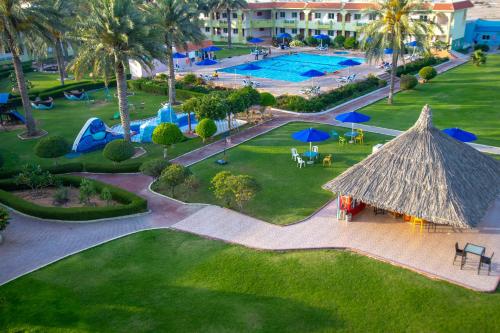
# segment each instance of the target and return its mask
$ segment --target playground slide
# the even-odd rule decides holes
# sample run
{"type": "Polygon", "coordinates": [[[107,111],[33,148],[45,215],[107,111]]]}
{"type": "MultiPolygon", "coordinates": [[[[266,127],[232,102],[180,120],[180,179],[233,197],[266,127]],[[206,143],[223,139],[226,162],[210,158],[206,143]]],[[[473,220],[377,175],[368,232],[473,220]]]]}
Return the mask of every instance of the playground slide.
{"type": "Polygon", "coordinates": [[[12,117],[16,117],[15,118],[23,123],[26,123],[25,118],[23,115],[18,112],[13,110],[13,111],[8,112],[10,113],[12,117]]]}

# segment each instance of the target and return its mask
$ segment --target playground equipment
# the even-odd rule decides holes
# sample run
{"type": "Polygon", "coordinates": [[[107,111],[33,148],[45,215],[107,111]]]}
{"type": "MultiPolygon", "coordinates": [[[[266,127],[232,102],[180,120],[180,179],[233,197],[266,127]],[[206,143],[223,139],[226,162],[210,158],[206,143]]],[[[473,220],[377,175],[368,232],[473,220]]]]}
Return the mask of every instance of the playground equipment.
{"type": "Polygon", "coordinates": [[[17,111],[16,107],[13,103],[9,103],[10,93],[0,93],[0,124],[4,126],[8,125],[25,124],[25,117],[17,111]]]}
{"type": "Polygon", "coordinates": [[[72,147],[72,151],[77,152],[85,153],[104,148],[106,144],[114,140],[123,138],[123,134],[113,132],[101,119],[94,117],[87,120],[87,121],[80,131],[75,140],[72,147]]]}
{"type": "Polygon", "coordinates": [[[50,97],[46,100],[40,100],[40,98],[38,97],[34,100],[36,101],[30,101],[32,108],[39,110],[49,110],[53,108],[54,106],[53,98],[51,97],[50,97]]]}
{"type": "Polygon", "coordinates": [[[64,94],[65,98],[69,100],[75,101],[79,101],[88,100],[89,98],[87,93],[83,90],[72,90],[70,91],[65,91],[64,94]]]}

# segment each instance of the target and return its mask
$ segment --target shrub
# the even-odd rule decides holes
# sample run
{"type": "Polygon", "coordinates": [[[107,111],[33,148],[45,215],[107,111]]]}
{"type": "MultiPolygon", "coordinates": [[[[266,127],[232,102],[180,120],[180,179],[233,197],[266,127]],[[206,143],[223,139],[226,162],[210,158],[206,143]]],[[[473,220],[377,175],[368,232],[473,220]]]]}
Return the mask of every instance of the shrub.
{"type": "Polygon", "coordinates": [[[227,206],[231,206],[232,197],[232,193],[228,179],[233,175],[228,171],[221,171],[214,176],[211,181],[211,187],[215,197],[219,200],[222,201],[223,205],[227,206]]]}
{"type": "Polygon", "coordinates": [[[126,160],[131,158],[134,154],[134,148],[131,142],[126,141],[122,139],[118,139],[110,142],[106,145],[103,151],[103,156],[108,159],[116,163],[119,163],[126,160]]]}
{"type": "Polygon", "coordinates": [[[343,47],[346,39],[345,37],[341,35],[337,35],[334,39],[334,45],[337,47],[343,47]]]}
{"type": "Polygon", "coordinates": [[[203,142],[205,142],[207,138],[209,138],[214,135],[217,131],[217,127],[214,121],[211,119],[205,118],[207,119],[202,119],[197,125],[195,130],[196,134],[202,138],[203,142]]]}
{"type": "Polygon", "coordinates": [[[79,198],[80,202],[85,204],[86,205],[90,205],[90,201],[95,194],[96,194],[96,190],[94,186],[93,182],[85,178],[84,177],[81,181],[79,188],[79,198]]]}
{"type": "Polygon", "coordinates": [[[303,41],[299,40],[292,40],[289,45],[292,47],[304,47],[305,45],[303,41]]]}
{"type": "Polygon", "coordinates": [[[42,169],[40,165],[34,164],[28,164],[23,167],[21,171],[14,179],[14,180],[17,185],[21,185],[29,187],[31,189],[32,195],[36,195],[41,193],[44,189],[54,184],[54,179],[52,175],[47,171],[42,169]]]}
{"type": "Polygon", "coordinates": [[[346,39],[345,40],[343,44],[344,48],[349,49],[354,49],[358,47],[358,42],[355,37],[350,37],[346,39]]]}
{"type": "MultiPolygon", "coordinates": [[[[111,190],[114,200],[122,204],[108,207],[73,207],[69,208],[40,206],[25,200],[7,191],[17,190],[24,188],[17,185],[12,179],[0,180],[0,202],[19,211],[29,215],[44,218],[71,221],[81,221],[107,218],[132,214],[143,212],[147,210],[147,201],[139,196],[119,188],[102,183],[97,181],[93,181],[95,188],[100,191],[103,187],[107,187],[111,190]]],[[[83,177],[65,175],[56,177],[66,186],[71,186],[78,187],[83,177]]]]}
{"type": "Polygon", "coordinates": [[[69,190],[67,187],[61,186],[56,191],[53,196],[53,204],[56,205],[62,205],[66,204],[69,200],[69,190]]]}
{"type": "Polygon", "coordinates": [[[474,46],[474,50],[480,50],[484,52],[488,52],[490,48],[487,44],[477,44],[474,46]]]}
{"type": "Polygon", "coordinates": [[[317,46],[319,43],[318,39],[315,38],[311,36],[307,36],[309,37],[306,37],[304,41],[306,45],[311,46],[317,46]]]}
{"type": "Polygon", "coordinates": [[[245,110],[252,106],[255,105],[259,104],[260,100],[260,96],[259,92],[255,89],[247,86],[242,88],[238,90],[238,93],[244,101],[245,106],[245,110]]]}
{"type": "Polygon", "coordinates": [[[193,73],[188,73],[183,77],[182,82],[185,84],[192,84],[196,83],[197,79],[197,76],[193,73]]]}
{"type": "Polygon", "coordinates": [[[476,66],[480,66],[485,64],[487,59],[486,56],[486,55],[481,49],[474,51],[471,56],[471,60],[474,65],[476,66]]]}
{"type": "Polygon", "coordinates": [[[174,197],[175,193],[175,188],[179,185],[183,184],[187,178],[191,173],[189,169],[179,164],[172,164],[163,171],[159,179],[160,184],[162,184],[170,188],[172,197],[174,197]]]}
{"type": "Polygon", "coordinates": [[[260,100],[259,104],[262,106],[267,107],[271,107],[275,105],[276,105],[276,99],[272,94],[267,92],[264,92],[260,94],[260,100]]]}
{"type": "Polygon", "coordinates": [[[435,67],[427,66],[425,67],[423,67],[419,72],[419,76],[424,80],[422,81],[426,82],[434,78],[437,74],[436,70],[433,68],[435,67]]]}
{"type": "Polygon", "coordinates": [[[221,96],[217,94],[212,93],[207,95],[203,96],[200,102],[197,106],[195,110],[196,115],[197,119],[209,118],[215,120],[219,120],[224,118],[226,114],[226,110],[227,108],[225,100],[221,96]]]}
{"type": "Polygon", "coordinates": [[[196,191],[198,188],[200,184],[197,178],[193,175],[189,175],[185,180],[184,183],[185,187],[190,191],[196,191]]]}
{"type": "Polygon", "coordinates": [[[431,66],[439,64],[445,62],[449,60],[447,57],[442,58],[436,57],[424,57],[426,58],[419,59],[404,65],[399,66],[396,70],[396,74],[397,76],[401,76],[403,74],[417,74],[420,69],[426,66],[431,66]]]}
{"type": "Polygon", "coordinates": [[[57,158],[63,156],[71,151],[71,147],[69,143],[61,136],[49,136],[51,137],[46,137],[39,140],[35,146],[34,151],[37,156],[43,158],[57,158]]]}
{"type": "Polygon", "coordinates": [[[108,187],[104,187],[101,191],[100,195],[100,199],[104,201],[105,201],[108,206],[111,204],[113,197],[112,199],[112,194],[110,189],[108,187]]]}
{"type": "Polygon", "coordinates": [[[401,77],[400,84],[401,89],[404,90],[408,90],[412,89],[417,86],[418,82],[417,78],[413,75],[409,74],[407,75],[403,74],[401,77]]]}
{"type": "Polygon", "coordinates": [[[241,211],[244,205],[251,200],[252,200],[259,189],[258,185],[254,178],[248,175],[233,175],[228,171],[222,171],[214,176],[211,182],[213,191],[216,198],[222,201],[226,206],[230,206],[234,203],[241,211]]]}
{"type": "Polygon", "coordinates": [[[140,172],[144,174],[152,177],[155,179],[159,177],[164,169],[170,165],[170,164],[167,160],[159,158],[160,159],[154,159],[147,161],[142,164],[140,168],[140,172]]]}
{"type": "Polygon", "coordinates": [[[184,137],[178,126],[176,124],[168,123],[162,123],[155,128],[152,135],[152,141],[156,144],[167,146],[183,141],[184,137]]]}
{"type": "Polygon", "coordinates": [[[0,231],[4,231],[9,223],[9,221],[10,217],[8,211],[2,207],[0,207],[0,231]]]}

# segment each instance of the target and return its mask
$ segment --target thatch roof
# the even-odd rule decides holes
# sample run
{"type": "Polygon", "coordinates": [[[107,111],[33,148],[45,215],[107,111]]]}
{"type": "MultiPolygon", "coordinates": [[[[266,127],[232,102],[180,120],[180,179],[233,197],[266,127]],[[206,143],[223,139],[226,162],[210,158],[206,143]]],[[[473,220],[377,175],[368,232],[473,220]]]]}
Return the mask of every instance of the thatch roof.
{"type": "Polygon", "coordinates": [[[401,213],[420,217],[438,224],[448,224],[458,227],[467,228],[476,226],[500,193],[500,162],[480,152],[466,144],[456,140],[434,127],[430,108],[426,105],[414,126],[385,145],[378,151],[350,168],[333,180],[323,186],[324,188],[343,195],[348,195],[377,207],[401,213]]]}

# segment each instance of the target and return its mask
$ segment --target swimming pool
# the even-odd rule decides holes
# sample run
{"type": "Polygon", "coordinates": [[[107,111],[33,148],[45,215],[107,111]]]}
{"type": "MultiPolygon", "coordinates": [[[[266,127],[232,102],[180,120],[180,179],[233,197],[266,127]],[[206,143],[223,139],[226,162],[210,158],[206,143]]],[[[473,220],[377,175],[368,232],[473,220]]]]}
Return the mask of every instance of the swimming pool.
{"type": "Polygon", "coordinates": [[[251,63],[262,68],[254,70],[246,70],[241,69],[249,64],[245,64],[219,69],[223,72],[248,76],[280,80],[291,82],[300,82],[311,79],[300,75],[300,74],[313,69],[323,72],[334,72],[348,67],[339,65],[340,62],[349,59],[364,63],[366,59],[339,56],[296,53],[298,54],[284,55],[253,62],[251,63]]]}

